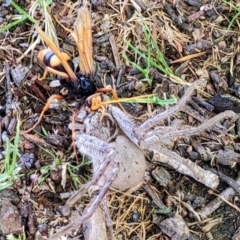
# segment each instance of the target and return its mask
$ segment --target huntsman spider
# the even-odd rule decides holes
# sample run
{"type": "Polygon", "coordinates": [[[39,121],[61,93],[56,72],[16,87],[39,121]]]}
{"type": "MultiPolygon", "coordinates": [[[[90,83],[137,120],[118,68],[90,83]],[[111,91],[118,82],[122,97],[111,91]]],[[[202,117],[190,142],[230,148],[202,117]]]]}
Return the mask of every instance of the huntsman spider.
{"type": "MultiPolygon", "coordinates": [[[[222,120],[228,118],[234,121],[238,115],[232,111],[225,111],[202,123],[196,127],[182,126],[176,130],[169,127],[156,129],[165,119],[182,110],[196,88],[203,84],[203,80],[199,80],[189,86],[183,96],[176,105],[162,112],[138,125],[125,113],[118,107],[111,104],[107,106],[107,111],[102,122],[98,121],[102,115],[98,112],[93,112],[89,115],[81,116],[77,115],[70,127],[76,131],[74,135],[75,140],[75,144],[80,153],[87,156],[92,160],[93,170],[93,175],[91,180],[87,183],[77,192],[73,196],[69,198],[61,210],[63,215],[68,215],[71,208],[82,199],[80,198],[94,186],[96,186],[91,190],[92,196],[90,203],[83,211],[81,216],[77,218],[66,226],[62,228],[56,233],[49,237],[52,239],[56,239],[68,233],[72,230],[77,229],[87,220],[92,216],[104,198],[111,185],[115,187],[114,183],[121,181],[125,178],[119,180],[118,177],[123,174],[126,169],[121,162],[121,159],[116,160],[116,152],[115,147],[110,144],[115,138],[118,133],[116,132],[119,127],[122,134],[128,138],[134,145],[143,150],[153,151],[158,154],[160,162],[174,169],[180,173],[187,175],[193,178],[208,187],[214,189],[218,186],[219,182],[218,176],[211,172],[203,169],[191,161],[180,156],[176,153],[164,146],[164,140],[196,135],[204,131],[209,130],[217,123],[222,120]],[[80,118],[83,124],[78,123],[80,118]]],[[[144,173],[136,172],[143,179],[144,173]]],[[[130,178],[135,176],[126,176],[130,178]]],[[[126,151],[130,151],[128,148],[126,151]]]]}

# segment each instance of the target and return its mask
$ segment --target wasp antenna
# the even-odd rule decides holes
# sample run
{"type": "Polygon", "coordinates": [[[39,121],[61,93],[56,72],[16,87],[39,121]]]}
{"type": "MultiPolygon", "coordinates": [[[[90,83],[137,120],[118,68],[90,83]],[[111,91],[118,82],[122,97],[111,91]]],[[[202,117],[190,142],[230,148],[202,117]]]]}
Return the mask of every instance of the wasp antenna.
{"type": "Polygon", "coordinates": [[[77,80],[77,78],[75,74],[71,68],[68,63],[63,57],[60,51],[53,43],[46,34],[42,31],[40,27],[36,27],[37,30],[40,35],[47,45],[59,59],[61,62],[61,63],[65,69],[71,80],[77,80]]]}
{"type": "Polygon", "coordinates": [[[92,43],[91,19],[90,13],[87,7],[85,6],[84,6],[80,8],[78,12],[78,16],[74,24],[74,31],[72,34],[76,42],[79,53],[80,63],[80,68],[83,75],[89,75],[94,72],[93,71],[94,66],[93,65],[92,43]]]}

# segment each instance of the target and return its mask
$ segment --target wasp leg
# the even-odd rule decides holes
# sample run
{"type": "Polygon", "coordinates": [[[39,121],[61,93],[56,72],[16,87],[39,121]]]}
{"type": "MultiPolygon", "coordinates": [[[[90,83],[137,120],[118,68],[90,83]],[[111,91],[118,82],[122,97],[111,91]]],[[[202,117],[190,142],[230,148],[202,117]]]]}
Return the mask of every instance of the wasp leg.
{"type": "Polygon", "coordinates": [[[41,77],[38,76],[38,80],[42,81],[43,79],[44,81],[48,73],[50,73],[55,74],[64,78],[69,79],[69,75],[68,77],[67,73],[56,70],[50,67],[46,66],[45,69],[43,76],[41,77]]]}
{"type": "Polygon", "coordinates": [[[36,128],[41,121],[46,111],[48,110],[51,103],[54,99],[63,99],[64,97],[60,95],[56,94],[53,95],[49,98],[42,111],[39,117],[37,122],[30,128],[27,130],[22,132],[22,134],[24,134],[28,133],[36,128]]]}
{"type": "MultiPolygon", "coordinates": [[[[117,94],[116,90],[110,87],[111,88],[105,87],[107,88],[103,88],[97,89],[97,92],[111,92],[112,95],[114,100],[118,100],[119,99],[117,94]]],[[[123,106],[122,106],[120,102],[117,103],[124,113],[125,111],[126,113],[126,111],[123,106]]],[[[107,103],[108,102],[104,103],[107,104],[107,103]]]]}
{"type": "Polygon", "coordinates": [[[103,100],[101,95],[100,93],[96,93],[92,95],[88,98],[87,97],[87,101],[91,102],[90,103],[90,109],[93,111],[99,110],[98,109],[103,107],[102,100],[103,100]]]}
{"type": "Polygon", "coordinates": [[[90,110],[95,111],[99,110],[100,108],[102,113],[101,115],[100,120],[101,121],[102,121],[105,113],[106,111],[105,112],[105,107],[103,106],[102,97],[100,93],[96,93],[94,94],[89,97],[88,97],[86,101],[89,102],[90,102],[90,110]]]}
{"type": "Polygon", "coordinates": [[[106,87],[107,88],[103,88],[97,89],[97,93],[103,93],[110,92],[112,95],[114,99],[114,100],[118,100],[118,96],[116,90],[112,88],[106,87]]]}

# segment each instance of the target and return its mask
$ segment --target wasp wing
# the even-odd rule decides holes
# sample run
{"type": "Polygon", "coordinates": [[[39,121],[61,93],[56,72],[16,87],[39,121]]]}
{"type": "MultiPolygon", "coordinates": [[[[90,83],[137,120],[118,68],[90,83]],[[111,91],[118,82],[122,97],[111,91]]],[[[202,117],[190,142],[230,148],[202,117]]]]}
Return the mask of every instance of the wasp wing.
{"type": "Polygon", "coordinates": [[[63,57],[60,51],[49,38],[41,29],[40,27],[36,27],[37,30],[40,35],[47,45],[59,59],[61,62],[61,63],[65,69],[71,80],[77,80],[77,78],[75,74],[71,68],[68,63],[63,57]]]}
{"type": "Polygon", "coordinates": [[[85,6],[84,6],[79,9],[77,18],[74,24],[74,31],[72,35],[76,42],[79,54],[80,62],[80,68],[83,75],[89,75],[94,72],[93,71],[94,66],[93,66],[92,45],[92,41],[91,22],[91,18],[90,13],[87,7],[85,6]]]}

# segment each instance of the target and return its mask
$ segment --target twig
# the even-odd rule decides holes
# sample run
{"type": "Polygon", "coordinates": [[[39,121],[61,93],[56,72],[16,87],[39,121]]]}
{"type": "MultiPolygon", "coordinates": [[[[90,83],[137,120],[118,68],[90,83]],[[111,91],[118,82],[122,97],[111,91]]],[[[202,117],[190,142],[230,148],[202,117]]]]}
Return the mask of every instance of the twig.
{"type": "Polygon", "coordinates": [[[5,62],[5,66],[6,78],[5,86],[6,96],[6,108],[5,112],[7,116],[10,116],[11,114],[12,104],[12,100],[11,85],[10,70],[9,63],[7,62],[5,62]]]}
{"type": "Polygon", "coordinates": [[[240,212],[240,209],[236,206],[234,205],[222,196],[217,194],[212,191],[214,190],[209,190],[208,193],[212,195],[214,195],[221,199],[221,200],[225,202],[230,206],[239,212],[240,212]]]}
{"type": "Polygon", "coordinates": [[[218,171],[214,169],[209,167],[210,166],[205,166],[204,168],[214,173],[220,177],[220,179],[222,179],[224,181],[236,191],[240,194],[240,188],[236,181],[226,175],[220,171],[218,171]]]}
{"type": "Polygon", "coordinates": [[[143,184],[143,188],[148,194],[152,199],[154,203],[155,203],[157,207],[161,209],[165,209],[167,208],[154,192],[149,184],[145,184],[144,186],[143,184]]]}
{"type": "Polygon", "coordinates": [[[116,68],[119,69],[121,68],[120,60],[117,47],[116,44],[114,36],[110,36],[109,39],[110,44],[112,49],[114,59],[116,68]]]}
{"type": "Polygon", "coordinates": [[[130,0],[130,1],[133,5],[136,10],[140,12],[141,12],[141,10],[145,11],[147,8],[146,4],[141,0],[130,0]]]}
{"type": "MultiPolygon", "coordinates": [[[[208,203],[205,207],[201,209],[200,213],[206,215],[204,216],[208,216],[210,215],[222,205],[223,201],[221,198],[216,198],[208,203]]],[[[220,197],[221,196],[229,201],[231,201],[233,197],[235,194],[235,192],[233,188],[229,187],[220,193],[220,197]]],[[[238,176],[236,180],[236,182],[240,187],[240,176],[238,176]]]]}
{"type": "Polygon", "coordinates": [[[172,168],[180,173],[187,175],[193,178],[197,181],[203,184],[208,187],[213,189],[217,188],[218,184],[219,184],[219,180],[218,176],[211,172],[203,169],[199,166],[193,162],[191,160],[180,157],[178,154],[163,147],[159,146],[159,144],[155,144],[157,145],[151,145],[148,150],[153,150],[154,154],[153,161],[159,162],[162,164],[166,164],[172,168]]]}
{"type": "Polygon", "coordinates": [[[202,116],[195,110],[187,105],[186,105],[180,110],[183,112],[184,112],[189,115],[196,119],[200,122],[203,122],[207,120],[202,116]]]}

